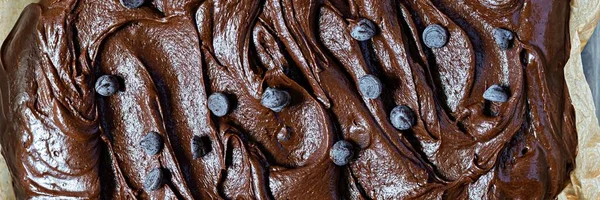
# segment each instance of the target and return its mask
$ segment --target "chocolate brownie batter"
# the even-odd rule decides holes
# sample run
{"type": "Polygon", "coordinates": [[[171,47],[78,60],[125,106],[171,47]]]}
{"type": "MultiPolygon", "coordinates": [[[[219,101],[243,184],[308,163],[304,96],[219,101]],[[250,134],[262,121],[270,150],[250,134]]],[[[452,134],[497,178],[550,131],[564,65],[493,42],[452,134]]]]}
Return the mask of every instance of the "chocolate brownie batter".
{"type": "Polygon", "coordinates": [[[567,60],[569,1],[558,0],[147,0],[43,0],[27,7],[0,51],[1,131],[2,152],[9,165],[17,198],[153,199],[552,199],[565,187],[574,164],[577,148],[574,112],[563,75],[563,67],[567,60]]]}

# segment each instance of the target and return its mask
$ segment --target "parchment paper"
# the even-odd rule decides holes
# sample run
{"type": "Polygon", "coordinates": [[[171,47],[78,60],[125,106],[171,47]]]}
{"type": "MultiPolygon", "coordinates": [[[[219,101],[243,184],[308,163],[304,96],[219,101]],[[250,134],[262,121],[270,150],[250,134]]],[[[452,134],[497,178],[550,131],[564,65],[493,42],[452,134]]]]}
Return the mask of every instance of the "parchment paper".
{"type": "Polygon", "coordinates": [[[572,0],[571,5],[570,30],[571,42],[571,47],[570,58],[565,67],[565,77],[570,93],[571,99],[576,111],[576,119],[578,135],[578,154],[576,158],[576,169],[571,175],[571,184],[559,195],[559,199],[595,199],[600,198],[600,129],[595,114],[595,109],[591,91],[584,75],[582,66],[581,53],[594,30],[597,23],[600,18],[600,1],[596,0],[572,0]]]}
{"type": "MultiPolygon", "coordinates": [[[[570,34],[571,38],[571,45],[570,58],[565,67],[565,77],[570,94],[576,113],[576,120],[578,135],[578,154],[576,158],[576,167],[574,171],[571,175],[571,182],[558,197],[560,200],[571,199],[591,199],[600,198],[600,128],[595,113],[595,109],[590,89],[583,72],[582,63],[580,54],[592,34],[597,23],[600,18],[600,0],[571,0],[570,34]]],[[[30,3],[39,1],[37,0],[0,0],[0,44],[2,43],[14,25],[24,7],[30,3]]],[[[0,199],[7,200],[15,199],[12,188],[11,178],[4,160],[0,154],[0,199]]]]}

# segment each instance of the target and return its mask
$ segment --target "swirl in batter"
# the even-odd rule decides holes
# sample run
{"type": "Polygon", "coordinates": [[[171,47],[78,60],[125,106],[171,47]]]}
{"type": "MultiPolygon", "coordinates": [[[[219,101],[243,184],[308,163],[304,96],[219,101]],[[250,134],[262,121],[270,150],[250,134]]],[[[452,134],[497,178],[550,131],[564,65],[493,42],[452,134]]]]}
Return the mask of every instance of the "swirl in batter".
{"type": "Polygon", "coordinates": [[[2,114],[0,120],[2,150],[11,172],[17,197],[36,199],[50,198],[119,199],[505,199],[551,199],[564,188],[574,167],[577,143],[574,114],[563,74],[569,48],[568,35],[569,0],[405,0],[152,0],[140,5],[131,1],[126,7],[118,0],[43,0],[27,7],[0,51],[1,66],[0,81],[2,114]],[[95,92],[95,83],[102,75],[110,75],[103,89],[105,96],[95,92]],[[211,107],[222,118],[210,113],[207,97],[218,92],[211,107]],[[405,106],[396,115],[397,123],[390,122],[391,112],[396,106],[405,106]],[[367,75],[371,78],[363,90],[359,85],[360,78],[367,75]],[[432,33],[423,34],[424,30],[433,24],[432,33]],[[483,95],[494,84],[494,93],[483,95]],[[268,87],[273,89],[261,104],[268,87]],[[339,146],[330,154],[335,143],[342,140],[339,146]]]}

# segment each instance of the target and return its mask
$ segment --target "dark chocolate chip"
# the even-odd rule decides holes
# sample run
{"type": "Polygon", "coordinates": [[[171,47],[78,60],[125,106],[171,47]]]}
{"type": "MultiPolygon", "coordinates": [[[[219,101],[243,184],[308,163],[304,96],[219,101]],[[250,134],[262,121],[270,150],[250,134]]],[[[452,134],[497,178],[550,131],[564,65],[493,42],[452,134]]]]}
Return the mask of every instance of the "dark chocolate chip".
{"type": "Polygon", "coordinates": [[[161,136],[156,132],[150,132],[144,137],[140,143],[141,148],[142,147],[146,154],[151,155],[155,155],[159,153],[162,149],[163,145],[163,140],[161,136]]]}
{"type": "Polygon", "coordinates": [[[283,141],[288,141],[290,138],[290,136],[288,132],[279,132],[277,135],[277,139],[280,141],[285,142],[283,141]]]}
{"type": "Polygon", "coordinates": [[[347,165],[351,161],[354,156],[354,153],[353,146],[350,142],[343,140],[341,140],[336,142],[330,150],[330,158],[334,163],[335,165],[342,166],[347,165]]]}
{"type": "Polygon", "coordinates": [[[159,189],[162,187],[163,183],[164,176],[163,171],[161,168],[155,168],[149,172],[146,177],[143,184],[144,189],[148,191],[154,191],[159,189]]]}
{"type": "Polygon", "coordinates": [[[211,145],[210,144],[210,139],[207,137],[205,137],[193,136],[191,143],[191,147],[192,155],[193,159],[195,159],[203,157],[209,153],[211,145]]]}
{"type": "Polygon", "coordinates": [[[423,39],[426,46],[430,48],[440,48],[445,46],[448,41],[448,33],[445,28],[441,26],[436,24],[433,24],[426,27],[423,33],[423,39]]]}
{"type": "Polygon", "coordinates": [[[116,76],[108,75],[104,75],[100,77],[96,81],[95,85],[95,89],[98,94],[104,96],[111,96],[113,95],[119,90],[120,86],[118,78],[116,76]]]}
{"type": "Polygon", "coordinates": [[[498,85],[492,85],[484,92],[483,97],[485,99],[494,102],[504,102],[508,101],[508,96],[504,88],[498,85]]]}
{"type": "Polygon", "coordinates": [[[268,87],[264,92],[261,99],[261,104],[275,112],[279,112],[289,104],[291,100],[291,97],[289,93],[285,91],[273,88],[268,87]]]}
{"type": "Polygon", "coordinates": [[[209,109],[215,116],[222,117],[226,115],[228,113],[230,106],[227,96],[221,93],[214,93],[209,96],[207,104],[209,109]]]}
{"type": "Polygon", "coordinates": [[[381,82],[376,76],[368,74],[369,75],[362,76],[359,80],[359,88],[361,92],[366,98],[371,99],[375,99],[379,97],[382,92],[383,86],[381,82]]]}
{"type": "Polygon", "coordinates": [[[144,0],[120,0],[121,4],[125,7],[129,9],[131,9],[138,8],[144,4],[144,0]]]}
{"type": "Polygon", "coordinates": [[[359,41],[365,41],[371,39],[376,33],[376,28],[375,24],[371,21],[367,19],[361,19],[353,28],[351,32],[351,37],[359,41]]]}
{"type": "Polygon", "coordinates": [[[415,118],[413,112],[409,107],[404,105],[400,105],[393,108],[390,114],[390,120],[392,124],[396,129],[401,130],[408,130],[412,128],[415,124],[415,118]]]}
{"type": "Polygon", "coordinates": [[[283,126],[280,131],[279,130],[276,136],[279,142],[286,142],[290,140],[292,136],[292,132],[293,132],[291,128],[287,126],[283,126]]]}
{"type": "Polygon", "coordinates": [[[505,29],[499,28],[494,28],[492,31],[493,36],[495,41],[499,47],[503,50],[508,50],[506,49],[510,48],[512,41],[514,38],[513,33],[510,31],[505,29]]]}

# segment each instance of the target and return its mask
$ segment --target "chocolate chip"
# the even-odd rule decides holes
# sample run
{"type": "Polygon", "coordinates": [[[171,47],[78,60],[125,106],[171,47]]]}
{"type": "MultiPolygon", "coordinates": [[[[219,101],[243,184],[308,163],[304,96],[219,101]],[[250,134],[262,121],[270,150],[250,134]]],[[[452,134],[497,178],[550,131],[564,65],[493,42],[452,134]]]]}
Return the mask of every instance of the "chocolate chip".
{"type": "Polygon", "coordinates": [[[205,137],[193,136],[191,143],[191,148],[193,160],[198,158],[203,157],[209,153],[210,151],[210,139],[207,137],[205,137]]]}
{"type": "Polygon", "coordinates": [[[361,19],[353,28],[351,32],[351,37],[359,41],[365,41],[371,39],[376,33],[376,28],[375,24],[371,21],[367,19],[361,19]]]}
{"type": "Polygon", "coordinates": [[[230,106],[227,96],[221,93],[214,93],[209,96],[207,104],[209,109],[215,116],[222,117],[226,115],[228,113],[230,106]]]}
{"type": "Polygon", "coordinates": [[[155,168],[149,172],[146,177],[143,184],[144,189],[148,191],[154,191],[159,189],[162,187],[163,183],[164,176],[163,171],[161,168],[155,168]]]}
{"type": "Polygon", "coordinates": [[[95,89],[97,93],[103,96],[111,96],[113,95],[119,90],[120,86],[119,81],[117,77],[112,75],[104,75],[100,77],[96,81],[95,85],[95,89]]]}
{"type": "Polygon", "coordinates": [[[331,159],[335,165],[342,166],[346,165],[351,161],[354,156],[354,153],[353,146],[350,142],[343,140],[341,140],[336,142],[330,150],[329,154],[331,159]]]}
{"type": "Polygon", "coordinates": [[[289,104],[291,100],[291,97],[289,93],[285,91],[273,88],[268,87],[264,92],[261,99],[261,104],[275,112],[279,112],[289,104]]]}
{"type": "Polygon", "coordinates": [[[492,31],[492,32],[494,39],[499,47],[503,50],[506,50],[511,47],[510,46],[514,37],[512,32],[508,30],[500,28],[494,28],[492,31]]]}
{"type": "Polygon", "coordinates": [[[142,147],[146,154],[151,155],[155,155],[159,153],[162,149],[163,145],[163,140],[161,136],[158,133],[154,132],[150,132],[144,137],[140,143],[141,148],[142,147]]]}
{"type": "Polygon", "coordinates": [[[290,136],[288,132],[279,132],[277,135],[277,139],[282,142],[287,141],[290,139],[290,136]]]}
{"type": "Polygon", "coordinates": [[[120,0],[121,4],[125,7],[129,9],[139,8],[139,7],[143,5],[144,1],[145,0],[120,0]]]}
{"type": "Polygon", "coordinates": [[[390,120],[392,124],[396,129],[401,130],[408,130],[412,128],[415,124],[415,118],[413,112],[409,107],[404,105],[400,105],[393,108],[390,114],[390,120]]]}
{"type": "Polygon", "coordinates": [[[382,92],[383,87],[381,82],[376,76],[368,74],[369,75],[362,76],[359,80],[359,88],[362,94],[367,98],[371,99],[375,99],[379,97],[382,92]]]}
{"type": "Polygon", "coordinates": [[[498,85],[492,85],[484,92],[483,97],[485,99],[494,102],[504,102],[508,101],[508,96],[504,88],[498,85]]]}
{"type": "Polygon", "coordinates": [[[426,46],[430,48],[440,48],[445,46],[448,41],[448,33],[445,28],[439,25],[435,24],[426,27],[423,33],[423,39],[426,46]]]}

